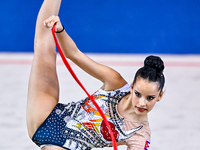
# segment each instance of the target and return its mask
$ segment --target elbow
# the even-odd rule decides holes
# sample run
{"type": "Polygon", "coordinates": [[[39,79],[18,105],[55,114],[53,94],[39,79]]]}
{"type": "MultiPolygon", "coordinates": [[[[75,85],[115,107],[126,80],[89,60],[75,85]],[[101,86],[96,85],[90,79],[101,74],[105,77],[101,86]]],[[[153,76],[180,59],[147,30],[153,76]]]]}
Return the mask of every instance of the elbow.
{"type": "Polygon", "coordinates": [[[81,58],[79,56],[80,50],[78,48],[74,48],[73,51],[71,48],[70,53],[64,52],[66,51],[63,52],[66,58],[67,58],[73,61],[74,63],[75,60],[81,58]]]}

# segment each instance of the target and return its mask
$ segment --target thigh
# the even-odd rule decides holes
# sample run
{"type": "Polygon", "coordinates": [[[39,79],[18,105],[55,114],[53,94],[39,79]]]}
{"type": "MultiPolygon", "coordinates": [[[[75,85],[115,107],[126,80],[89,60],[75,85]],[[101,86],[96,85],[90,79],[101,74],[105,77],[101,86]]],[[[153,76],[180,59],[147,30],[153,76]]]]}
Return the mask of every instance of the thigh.
{"type": "Polygon", "coordinates": [[[57,75],[56,70],[56,50],[54,45],[52,44],[46,45],[48,44],[38,43],[39,44],[34,47],[36,52],[33,60],[32,67],[29,80],[28,94],[27,111],[27,123],[29,136],[32,137],[37,128],[39,127],[48,116],[51,112],[58,102],[59,96],[59,87],[57,75]]]}
{"type": "MultiPolygon", "coordinates": [[[[67,150],[65,148],[60,147],[51,145],[46,145],[48,146],[44,146],[41,150],[67,150]]],[[[67,149],[68,150],[69,150],[71,149],[67,149]]]]}
{"type": "Polygon", "coordinates": [[[43,24],[43,21],[52,15],[58,15],[59,10],[60,8],[61,0],[44,0],[37,17],[35,32],[34,45],[34,57],[31,71],[29,81],[28,95],[27,110],[27,124],[29,136],[32,137],[37,128],[39,127],[48,116],[56,105],[58,101],[59,97],[59,88],[56,70],[56,54],[57,56],[55,44],[51,31],[45,28],[43,24]]]}

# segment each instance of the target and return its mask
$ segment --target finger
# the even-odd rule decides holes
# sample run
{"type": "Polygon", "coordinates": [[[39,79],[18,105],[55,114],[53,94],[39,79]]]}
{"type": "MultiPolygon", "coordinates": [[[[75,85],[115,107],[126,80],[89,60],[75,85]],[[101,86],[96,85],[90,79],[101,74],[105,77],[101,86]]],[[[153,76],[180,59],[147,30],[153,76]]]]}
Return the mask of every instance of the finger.
{"type": "Polygon", "coordinates": [[[56,32],[59,28],[63,28],[62,27],[60,20],[58,16],[54,16],[56,17],[52,18],[51,23],[51,25],[49,26],[53,27],[54,25],[55,23],[56,25],[56,32]]]}
{"type": "Polygon", "coordinates": [[[51,21],[52,25],[59,23],[57,22],[61,22],[60,21],[58,16],[56,16],[53,18],[52,19],[51,21]]]}
{"type": "Polygon", "coordinates": [[[55,19],[55,16],[53,15],[51,16],[44,21],[44,26],[48,28],[51,28],[52,27],[51,23],[54,17],[55,19]]]}
{"type": "Polygon", "coordinates": [[[44,26],[47,28],[51,28],[52,29],[55,23],[56,25],[56,31],[62,29],[62,25],[60,21],[60,18],[57,16],[53,15],[51,16],[43,22],[44,26]]]}
{"type": "Polygon", "coordinates": [[[55,15],[53,15],[51,16],[47,19],[50,23],[55,17],[55,15]]]}
{"type": "Polygon", "coordinates": [[[50,25],[50,21],[49,20],[45,20],[43,23],[46,28],[50,28],[51,26],[50,25]]]}

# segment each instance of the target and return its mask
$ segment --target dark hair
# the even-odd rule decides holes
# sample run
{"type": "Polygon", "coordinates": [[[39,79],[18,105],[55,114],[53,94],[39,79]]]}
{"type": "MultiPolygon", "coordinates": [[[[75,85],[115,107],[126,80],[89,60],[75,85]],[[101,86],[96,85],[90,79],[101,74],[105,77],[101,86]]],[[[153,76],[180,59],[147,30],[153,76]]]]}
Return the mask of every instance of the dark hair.
{"type": "Polygon", "coordinates": [[[160,57],[156,56],[151,56],[153,55],[146,57],[146,59],[144,61],[144,66],[137,71],[135,75],[134,82],[133,80],[133,85],[135,84],[138,77],[140,77],[144,79],[146,79],[151,82],[158,82],[159,84],[159,88],[157,89],[161,92],[164,86],[165,80],[163,73],[164,68],[164,64],[160,57]]]}

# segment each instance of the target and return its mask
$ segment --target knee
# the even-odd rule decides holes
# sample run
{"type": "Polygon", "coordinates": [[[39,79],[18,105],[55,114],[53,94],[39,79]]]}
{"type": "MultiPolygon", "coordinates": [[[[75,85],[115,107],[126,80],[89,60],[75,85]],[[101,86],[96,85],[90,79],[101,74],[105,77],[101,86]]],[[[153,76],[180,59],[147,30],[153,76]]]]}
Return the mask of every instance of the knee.
{"type": "Polygon", "coordinates": [[[34,52],[38,54],[39,53],[40,55],[44,54],[47,58],[47,56],[51,56],[55,57],[57,55],[56,48],[54,42],[55,41],[50,42],[46,40],[47,39],[41,40],[42,39],[38,40],[36,39],[34,43],[34,52]]]}

